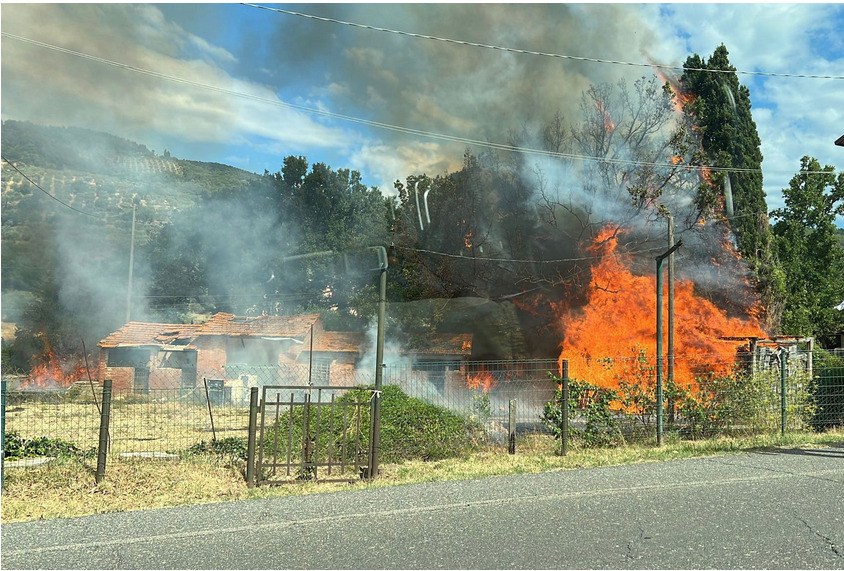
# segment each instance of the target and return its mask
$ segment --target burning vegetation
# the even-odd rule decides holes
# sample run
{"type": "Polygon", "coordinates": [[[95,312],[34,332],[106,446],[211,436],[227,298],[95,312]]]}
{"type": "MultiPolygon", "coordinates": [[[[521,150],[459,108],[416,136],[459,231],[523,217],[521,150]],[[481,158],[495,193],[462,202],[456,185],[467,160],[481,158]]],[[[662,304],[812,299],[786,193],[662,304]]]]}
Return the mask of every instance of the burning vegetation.
{"type": "MultiPolygon", "coordinates": [[[[632,258],[618,249],[618,237],[605,230],[597,239],[590,249],[600,260],[592,269],[590,282],[587,287],[587,301],[586,306],[564,310],[559,317],[564,334],[560,357],[569,361],[570,376],[607,388],[618,388],[619,372],[612,362],[619,359],[647,367],[655,367],[656,337],[655,309],[656,303],[656,280],[654,275],[635,275],[631,270],[632,258]]],[[[680,280],[675,287],[675,354],[682,357],[676,360],[675,377],[678,384],[689,386],[704,370],[710,372],[727,367],[734,362],[738,346],[736,342],[722,341],[720,337],[761,336],[765,335],[756,317],[748,313],[745,318],[731,317],[711,301],[696,294],[694,283],[680,280]]],[[[663,294],[664,316],[667,312],[668,296],[663,294]]]]}
{"type": "Polygon", "coordinates": [[[30,373],[19,387],[26,390],[59,390],[66,389],[79,380],[84,379],[86,371],[85,366],[72,359],[62,358],[56,354],[49,342],[45,341],[45,351],[39,363],[33,367],[30,373]]]}

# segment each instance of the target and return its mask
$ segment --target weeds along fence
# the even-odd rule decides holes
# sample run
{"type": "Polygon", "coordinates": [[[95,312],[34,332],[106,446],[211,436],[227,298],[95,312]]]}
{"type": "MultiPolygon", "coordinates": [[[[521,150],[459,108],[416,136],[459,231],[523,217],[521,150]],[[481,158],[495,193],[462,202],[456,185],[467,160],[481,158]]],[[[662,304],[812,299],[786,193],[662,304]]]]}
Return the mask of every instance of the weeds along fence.
{"type": "MultiPolygon", "coordinates": [[[[177,454],[203,442],[232,437],[246,438],[249,418],[249,392],[252,387],[291,385],[328,384],[339,387],[374,386],[374,372],[350,368],[328,369],[304,365],[286,366],[252,366],[235,364],[226,366],[225,380],[217,372],[207,375],[196,373],[197,386],[185,386],[184,373],[177,369],[159,369],[142,377],[133,387],[112,388],[109,430],[109,450],[111,454],[177,454]]],[[[555,360],[537,361],[499,361],[478,363],[430,362],[385,366],[383,386],[396,385],[407,395],[469,417],[482,426],[492,442],[506,437],[507,406],[510,400],[518,399],[518,423],[540,429],[540,416],[545,402],[553,398],[556,385],[551,376],[558,366],[555,360]]],[[[80,381],[65,389],[12,388],[7,391],[6,431],[27,440],[45,437],[69,442],[86,451],[98,446],[102,387],[97,382],[80,381]]]]}
{"type": "MultiPolygon", "coordinates": [[[[672,361],[664,359],[662,377],[662,433],[684,438],[708,438],[718,436],[743,436],[813,430],[818,431],[844,425],[844,359],[823,351],[810,352],[784,347],[759,351],[755,354],[710,354],[694,356],[679,355],[672,361]]],[[[571,359],[568,386],[568,410],[570,433],[586,445],[611,445],[657,437],[658,428],[657,369],[654,361],[641,351],[631,356],[599,359],[590,363],[571,359]]],[[[558,436],[562,434],[562,390],[558,388],[554,401],[546,403],[542,421],[558,436]]]]}
{"type": "MultiPolygon", "coordinates": [[[[752,356],[731,354],[679,355],[664,367],[663,417],[665,432],[688,438],[824,429],[844,425],[844,358],[821,351],[770,351],[752,356]]],[[[249,392],[252,387],[319,384],[346,387],[374,385],[374,372],[322,365],[284,367],[228,364],[224,375],[196,372],[188,378],[181,369],[161,369],[133,380],[131,387],[113,389],[109,431],[109,451],[112,455],[164,453],[179,454],[202,442],[232,437],[247,438],[249,418],[249,392]]],[[[515,421],[518,430],[561,434],[562,410],[559,370],[557,360],[389,363],[384,368],[383,385],[396,385],[407,395],[467,417],[481,426],[491,444],[504,444],[508,437],[510,401],[516,400],[515,421]]],[[[656,369],[653,359],[643,352],[632,355],[579,361],[570,357],[568,416],[573,439],[587,445],[609,445],[655,437],[657,424],[656,369]]],[[[82,381],[62,390],[23,390],[10,387],[6,396],[5,431],[24,439],[47,438],[65,440],[86,451],[98,447],[101,388],[82,381]]]]}

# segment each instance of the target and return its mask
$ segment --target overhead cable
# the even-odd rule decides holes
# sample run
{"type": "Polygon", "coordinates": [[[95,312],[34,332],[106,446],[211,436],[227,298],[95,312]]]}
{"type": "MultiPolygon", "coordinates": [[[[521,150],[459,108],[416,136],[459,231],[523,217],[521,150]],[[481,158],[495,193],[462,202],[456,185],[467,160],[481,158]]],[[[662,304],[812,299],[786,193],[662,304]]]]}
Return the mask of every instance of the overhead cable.
{"type": "MultiPolygon", "coordinates": [[[[703,170],[711,172],[762,173],[762,169],[728,167],[643,161],[557,152],[539,149],[492,142],[433,132],[375,121],[285,102],[279,99],[272,99],[173,76],[57,46],[6,32],[0,32],[2,36],[70,55],[169,81],[276,106],[294,109],[305,112],[405,134],[510,152],[608,164],[651,167],[684,168],[688,170],[703,170]]],[[[819,174],[825,171],[806,171],[802,174],[819,174]]]]}
{"type": "Polygon", "coordinates": [[[52,194],[45,190],[31,179],[11,162],[4,157],[0,156],[4,162],[16,171],[25,179],[39,190],[57,202],[70,209],[78,213],[100,220],[101,218],[87,212],[78,209],[64,202],[52,194]]]}
{"type": "MultiPolygon", "coordinates": [[[[423,253],[445,257],[478,261],[503,262],[526,263],[535,263],[539,264],[552,263],[558,263],[584,261],[596,259],[601,259],[605,256],[593,256],[547,260],[520,259],[504,258],[480,257],[452,254],[424,249],[396,246],[397,249],[416,252],[423,253]]],[[[629,253],[638,254],[660,250],[664,250],[664,245],[629,253]]]]}
{"type": "Polygon", "coordinates": [[[399,35],[500,51],[578,61],[673,70],[715,73],[732,73],[757,76],[820,79],[843,80],[844,76],[832,76],[778,73],[759,71],[727,70],[700,68],[687,68],[682,66],[665,64],[621,61],[559,54],[498,46],[396,30],[312,15],[294,11],[248,3],[240,3],[245,6],[326,22],[399,35]]]}

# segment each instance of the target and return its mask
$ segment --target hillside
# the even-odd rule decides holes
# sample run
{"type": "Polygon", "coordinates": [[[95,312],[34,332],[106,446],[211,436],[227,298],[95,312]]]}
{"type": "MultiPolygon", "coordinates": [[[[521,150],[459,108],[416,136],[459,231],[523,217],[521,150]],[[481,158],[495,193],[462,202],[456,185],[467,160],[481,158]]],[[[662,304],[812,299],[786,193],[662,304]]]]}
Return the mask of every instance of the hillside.
{"type": "Polygon", "coordinates": [[[136,246],[142,246],[154,230],[170,219],[174,212],[191,208],[199,200],[223,194],[234,194],[252,184],[260,184],[261,176],[231,166],[180,159],[169,155],[159,156],[142,144],[86,129],[42,126],[24,122],[4,121],[2,125],[2,153],[21,173],[4,161],[0,186],[0,207],[2,211],[2,282],[4,318],[14,318],[20,305],[14,302],[22,293],[35,291],[40,285],[52,258],[63,255],[69,235],[79,236],[80,258],[95,263],[99,259],[122,259],[128,251],[133,201],[137,206],[136,246]],[[51,198],[30,183],[24,175],[58,200],[51,198]],[[73,234],[57,231],[58,227],[75,229],[73,234]]]}

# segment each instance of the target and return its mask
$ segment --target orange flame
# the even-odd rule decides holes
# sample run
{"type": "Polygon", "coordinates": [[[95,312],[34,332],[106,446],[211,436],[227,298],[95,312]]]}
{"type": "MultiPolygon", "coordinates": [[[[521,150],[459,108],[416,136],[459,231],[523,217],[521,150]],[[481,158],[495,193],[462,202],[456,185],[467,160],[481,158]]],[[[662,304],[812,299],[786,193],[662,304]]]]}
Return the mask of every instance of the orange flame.
{"type": "Polygon", "coordinates": [[[675,97],[673,98],[672,103],[676,112],[683,113],[683,109],[686,104],[692,104],[697,98],[693,95],[683,91],[678,81],[667,76],[658,68],[654,68],[654,73],[660,80],[663,84],[667,83],[675,97]]]}
{"type": "MultiPolygon", "coordinates": [[[[588,303],[583,309],[569,311],[561,317],[565,333],[560,360],[568,359],[570,377],[608,388],[618,388],[619,379],[639,367],[639,373],[655,366],[656,342],[656,280],[654,275],[636,276],[628,268],[630,261],[627,256],[617,251],[617,239],[605,228],[591,248],[602,257],[597,266],[592,268],[592,279],[587,291],[588,303]]],[[[703,371],[727,373],[716,368],[728,369],[735,357],[739,342],[718,340],[722,337],[766,336],[754,315],[744,320],[730,317],[708,300],[696,296],[692,282],[675,282],[675,353],[678,357],[675,367],[675,380],[679,385],[690,386],[703,371]],[[722,365],[712,365],[716,360],[722,365]]],[[[663,316],[667,315],[667,294],[663,294],[663,316]]]]}
{"type": "Polygon", "coordinates": [[[485,393],[487,393],[497,385],[496,380],[490,372],[483,370],[478,373],[468,376],[467,381],[467,387],[471,389],[480,389],[485,393]]]}
{"type": "Polygon", "coordinates": [[[46,350],[41,362],[32,369],[28,377],[21,385],[21,389],[55,389],[66,388],[85,376],[85,367],[80,364],[75,364],[70,360],[61,360],[54,352],[51,346],[47,342],[46,350]]]}
{"type": "Polygon", "coordinates": [[[612,133],[615,129],[615,125],[611,117],[602,100],[595,100],[595,106],[599,113],[601,113],[603,117],[604,130],[608,133],[612,133]]]}

